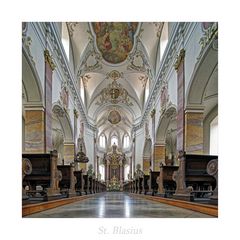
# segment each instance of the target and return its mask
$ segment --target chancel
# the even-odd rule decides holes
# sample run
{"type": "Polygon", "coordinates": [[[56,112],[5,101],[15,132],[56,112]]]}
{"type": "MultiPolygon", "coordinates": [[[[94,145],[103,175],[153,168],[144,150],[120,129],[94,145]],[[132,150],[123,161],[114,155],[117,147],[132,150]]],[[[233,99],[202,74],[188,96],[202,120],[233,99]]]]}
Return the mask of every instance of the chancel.
{"type": "Polygon", "coordinates": [[[201,218],[218,217],[218,24],[214,22],[23,22],[22,28],[22,217],[38,218],[45,217],[109,218],[113,217],[140,218],[196,217],[201,218]]]}

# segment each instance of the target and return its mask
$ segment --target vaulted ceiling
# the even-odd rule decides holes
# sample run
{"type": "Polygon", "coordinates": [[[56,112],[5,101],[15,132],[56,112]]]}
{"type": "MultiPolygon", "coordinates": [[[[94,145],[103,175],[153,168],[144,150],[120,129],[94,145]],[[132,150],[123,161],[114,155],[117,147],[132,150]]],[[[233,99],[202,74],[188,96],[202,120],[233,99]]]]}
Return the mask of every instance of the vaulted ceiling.
{"type": "Polygon", "coordinates": [[[111,133],[114,129],[123,133],[127,132],[130,136],[132,125],[139,122],[144,106],[144,94],[146,85],[149,80],[150,84],[154,81],[155,73],[155,67],[158,50],[160,36],[162,31],[163,23],[109,22],[102,23],[72,22],[67,23],[73,54],[75,76],[83,82],[85,89],[85,104],[89,119],[98,126],[99,132],[111,133]],[[121,117],[120,121],[112,121],[108,119],[116,117],[119,113],[121,117]]]}

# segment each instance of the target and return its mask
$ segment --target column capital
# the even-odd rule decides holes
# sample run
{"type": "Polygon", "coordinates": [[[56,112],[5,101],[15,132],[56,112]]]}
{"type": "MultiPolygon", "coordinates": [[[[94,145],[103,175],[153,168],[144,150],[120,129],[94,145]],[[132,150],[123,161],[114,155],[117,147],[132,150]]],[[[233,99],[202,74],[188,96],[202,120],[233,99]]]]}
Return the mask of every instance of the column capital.
{"type": "Polygon", "coordinates": [[[152,119],[154,117],[156,112],[155,108],[151,111],[150,115],[152,119]]]}
{"type": "Polygon", "coordinates": [[[178,69],[181,63],[184,59],[185,55],[185,50],[183,49],[182,48],[176,58],[174,66],[175,70],[178,71],[178,69]]]}
{"type": "Polygon", "coordinates": [[[48,49],[45,49],[44,53],[45,63],[46,61],[49,65],[52,71],[56,68],[56,66],[53,61],[53,58],[50,54],[48,49]]]}

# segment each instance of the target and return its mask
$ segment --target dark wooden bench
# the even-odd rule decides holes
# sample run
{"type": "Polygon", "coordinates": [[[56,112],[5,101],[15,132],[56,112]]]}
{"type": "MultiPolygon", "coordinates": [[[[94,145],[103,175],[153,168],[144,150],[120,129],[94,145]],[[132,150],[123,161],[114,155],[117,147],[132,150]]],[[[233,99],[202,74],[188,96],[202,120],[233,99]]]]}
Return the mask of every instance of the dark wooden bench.
{"type": "Polygon", "coordinates": [[[26,175],[23,182],[24,186],[24,187],[28,185],[29,186],[29,190],[36,190],[36,186],[42,186],[44,190],[45,189],[50,187],[51,169],[51,154],[23,154],[22,157],[25,158],[29,159],[32,165],[32,171],[30,175],[26,175]]]}
{"type": "Polygon", "coordinates": [[[144,195],[148,194],[146,193],[150,191],[149,188],[149,183],[150,179],[149,181],[150,177],[149,175],[145,175],[143,176],[142,187],[144,195]]]}
{"type": "Polygon", "coordinates": [[[216,186],[216,179],[212,176],[207,173],[207,166],[210,161],[218,158],[218,156],[212,155],[206,155],[186,154],[182,154],[180,163],[179,170],[174,173],[174,179],[177,185],[175,195],[174,193],[174,198],[188,200],[192,201],[196,198],[202,198],[204,197],[209,198],[216,186]],[[184,171],[182,170],[184,167],[184,171]]]}
{"type": "Polygon", "coordinates": [[[160,195],[162,197],[171,197],[175,191],[176,189],[176,183],[173,179],[173,173],[178,170],[178,166],[169,166],[161,165],[160,168],[160,173],[158,183],[158,195],[160,195]]]}
{"type": "Polygon", "coordinates": [[[216,181],[214,177],[209,175],[207,172],[207,163],[213,159],[219,158],[217,156],[205,155],[191,155],[187,154],[186,156],[185,154],[186,162],[186,186],[188,187],[192,187],[193,189],[192,194],[193,194],[195,198],[203,197],[207,197],[207,195],[211,195],[212,191],[216,186],[216,181]]]}
{"type": "Polygon", "coordinates": [[[88,175],[84,175],[83,173],[83,188],[84,192],[86,195],[90,193],[89,190],[89,179],[88,175]]]}
{"type": "Polygon", "coordinates": [[[63,197],[60,193],[60,189],[58,189],[58,183],[60,179],[61,175],[58,171],[56,167],[57,163],[57,151],[53,151],[48,154],[37,154],[31,153],[33,154],[22,154],[22,158],[26,158],[27,159],[31,162],[32,168],[31,174],[25,176],[23,180],[23,187],[24,189],[27,185],[30,189],[26,191],[26,194],[28,194],[33,197],[38,195],[42,195],[44,201],[46,200],[57,199],[63,197]],[[38,190],[37,191],[36,186],[41,186],[43,190],[38,190]]]}
{"type": "Polygon", "coordinates": [[[59,183],[60,190],[67,189],[71,188],[70,187],[71,167],[70,165],[59,165],[57,166],[58,170],[60,170],[62,174],[62,178],[60,182],[59,183]]]}
{"type": "Polygon", "coordinates": [[[84,186],[83,175],[82,170],[78,171],[74,171],[74,176],[76,177],[77,181],[75,185],[75,188],[77,195],[83,195],[84,193],[84,186]]]}
{"type": "Polygon", "coordinates": [[[158,189],[158,186],[157,179],[159,176],[160,172],[158,171],[152,171],[150,168],[149,177],[149,190],[152,196],[156,195],[154,194],[157,193],[158,189]]]}

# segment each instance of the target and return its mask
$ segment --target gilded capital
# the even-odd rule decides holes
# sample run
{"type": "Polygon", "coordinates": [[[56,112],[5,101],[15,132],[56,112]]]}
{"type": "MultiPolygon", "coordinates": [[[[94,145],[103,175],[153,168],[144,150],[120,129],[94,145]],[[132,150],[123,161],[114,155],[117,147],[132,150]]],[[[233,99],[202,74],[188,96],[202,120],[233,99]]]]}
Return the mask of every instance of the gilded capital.
{"type": "Polygon", "coordinates": [[[50,66],[52,70],[53,71],[56,67],[56,66],[53,61],[53,57],[52,57],[47,49],[44,51],[45,62],[47,62],[50,66]]]}
{"type": "Polygon", "coordinates": [[[153,118],[155,115],[156,111],[157,110],[153,109],[150,114],[151,117],[153,118]]]}
{"type": "Polygon", "coordinates": [[[181,49],[179,54],[177,56],[174,66],[175,70],[178,70],[179,67],[181,62],[184,60],[185,54],[185,50],[183,49],[181,49]]]}
{"type": "Polygon", "coordinates": [[[79,114],[77,110],[75,108],[74,111],[74,115],[77,119],[79,115],[79,114]]]}

